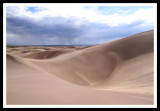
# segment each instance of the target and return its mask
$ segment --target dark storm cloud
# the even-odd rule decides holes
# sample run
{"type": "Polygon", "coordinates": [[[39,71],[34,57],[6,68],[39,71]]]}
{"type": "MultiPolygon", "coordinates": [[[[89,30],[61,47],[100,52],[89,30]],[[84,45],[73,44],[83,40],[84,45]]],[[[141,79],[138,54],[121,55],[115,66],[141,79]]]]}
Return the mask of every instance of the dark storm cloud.
{"type": "Polygon", "coordinates": [[[71,38],[76,36],[80,30],[81,29],[78,29],[74,27],[68,26],[68,24],[67,23],[61,24],[54,24],[54,23],[47,25],[42,25],[44,26],[34,23],[33,22],[26,19],[14,18],[7,18],[7,31],[9,31],[19,34],[26,34],[28,33],[32,35],[35,35],[35,37],[45,34],[50,34],[54,36],[65,37],[63,36],[71,38]],[[17,28],[19,29],[16,29],[17,28]]]}
{"type": "MultiPolygon", "coordinates": [[[[83,30],[79,28],[73,26],[68,20],[60,18],[50,18],[53,22],[50,24],[44,24],[42,25],[27,19],[20,18],[16,18],[12,17],[13,18],[7,18],[7,33],[13,33],[19,36],[24,39],[24,42],[26,39],[26,43],[28,38],[32,38],[33,39],[30,39],[34,41],[29,41],[30,43],[27,44],[31,44],[33,42],[33,43],[39,41],[39,44],[43,44],[45,40],[47,42],[44,44],[48,44],[47,41],[48,40],[55,40],[59,39],[59,42],[61,42],[61,44],[65,44],[73,41],[75,38],[80,36],[83,30]],[[58,21],[58,25],[56,22],[53,21],[58,21]]],[[[53,45],[55,42],[57,41],[53,41],[53,45]]],[[[49,41],[48,41],[49,43],[51,42],[49,41]]],[[[47,22],[47,19],[46,20],[47,22]]]]}

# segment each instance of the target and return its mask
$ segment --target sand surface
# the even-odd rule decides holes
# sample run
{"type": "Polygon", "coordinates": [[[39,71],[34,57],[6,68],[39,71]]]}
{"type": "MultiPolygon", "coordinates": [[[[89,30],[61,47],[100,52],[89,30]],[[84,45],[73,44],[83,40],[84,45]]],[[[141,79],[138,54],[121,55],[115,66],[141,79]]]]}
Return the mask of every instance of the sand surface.
{"type": "Polygon", "coordinates": [[[7,47],[7,87],[7,105],[153,105],[154,98],[153,85],[154,81],[153,79],[154,75],[153,60],[153,30],[133,35],[125,38],[113,41],[107,43],[90,46],[75,46],[52,47],[38,46],[16,47],[7,47]]]}

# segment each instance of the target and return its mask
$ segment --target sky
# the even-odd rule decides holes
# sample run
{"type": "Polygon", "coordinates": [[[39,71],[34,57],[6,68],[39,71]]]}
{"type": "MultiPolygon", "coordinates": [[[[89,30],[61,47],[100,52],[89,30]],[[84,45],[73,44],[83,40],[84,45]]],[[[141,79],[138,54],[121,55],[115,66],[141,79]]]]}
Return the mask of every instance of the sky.
{"type": "Polygon", "coordinates": [[[106,43],[106,42],[118,39],[132,35],[138,33],[154,29],[154,7],[152,6],[89,6],[69,5],[65,4],[61,5],[57,5],[53,4],[53,5],[44,5],[26,6],[28,5],[20,6],[6,6],[6,39],[7,45],[90,45],[106,43]]]}

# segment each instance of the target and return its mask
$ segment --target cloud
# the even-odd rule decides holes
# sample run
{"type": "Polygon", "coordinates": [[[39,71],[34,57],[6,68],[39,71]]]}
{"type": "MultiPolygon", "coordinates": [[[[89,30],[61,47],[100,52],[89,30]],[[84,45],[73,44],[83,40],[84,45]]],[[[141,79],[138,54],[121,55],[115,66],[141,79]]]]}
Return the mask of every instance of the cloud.
{"type": "MultiPolygon", "coordinates": [[[[20,40],[19,41],[22,39],[25,41],[20,43],[24,44],[24,43],[28,44],[31,43],[37,45],[42,44],[46,45],[50,43],[53,44],[58,44],[56,43],[63,44],[67,45],[69,40],[71,44],[71,40],[72,40],[82,34],[82,29],[72,26],[71,27],[70,18],[69,20],[64,18],[58,17],[54,17],[56,18],[49,18],[52,19],[54,21],[58,21],[49,25],[43,25],[37,24],[32,21],[26,19],[18,18],[7,18],[7,36],[8,40],[10,37],[8,36],[12,36],[9,34],[11,33],[19,36],[16,37],[19,37],[20,40]],[[52,43],[49,41],[53,41],[52,43]]],[[[74,21],[73,19],[72,21],[74,21]]]]}
{"type": "MultiPolygon", "coordinates": [[[[7,12],[8,12],[7,16],[12,16],[29,18],[33,20],[40,21],[44,19],[42,18],[49,17],[57,17],[55,16],[67,18],[73,17],[79,20],[84,19],[88,20],[90,22],[94,22],[106,24],[112,26],[117,26],[123,24],[128,24],[135,21],[140,19],[146,21],[146,23],[153,23],[154,18],[152,15],[154,12],[154,8],[150,8],[146,9],[141,8],[135,11],[133,14],[130,15],[126,14],[132,10],[119,10],[119,12],[116,12],[110,15],[105,15],[98,12],[97,7],[96,8],[92,6],[87,8],[83,6],[64,6],[54,5],[56,6],[38,7],[29,7],[25,6],[17,7],[7,7],[7,12]],[[33,14],[33,9],[36,10],[33,14]],[[32,10],[28,10],[31,9],[32,9],[32,10]]],[[[114,6],[113,9],[114,11],[114,6]]]]}
{"type": "MultiPolygon", "coordinates": [[[[97,6],[64,6],[55,5],[53,6],[33,6],[35,7],[28,6],[7,6],[7,44],[16,45],[57,45],[61,44],[65,45],[82,44],[95,44],[102,43],[119,38],[124,37],[140,32],[153,29],[154,19],[152,15],[154,12],[154,8],[140,8],[134,11],[134,12],[130,9],[115,11],[115,13],[109,14],[100,13],[102,10],[97,6]]],[[[114,11],[114,6],[113,9],[114,11]]]]}

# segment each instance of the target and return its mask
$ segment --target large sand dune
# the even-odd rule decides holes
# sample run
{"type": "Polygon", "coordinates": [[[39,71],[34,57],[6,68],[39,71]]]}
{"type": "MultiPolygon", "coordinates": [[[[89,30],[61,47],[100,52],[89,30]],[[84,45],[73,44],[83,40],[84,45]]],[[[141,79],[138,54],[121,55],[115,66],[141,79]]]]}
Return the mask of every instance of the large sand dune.
{"type": "Polygon", "coordinates": [[[154,71],[153,64],[153,30],[134,35],[121,39],[102,44],[92,46],[70,47],[43,47],[39,46],[17,47],[13,47],[7,48],[7,105],[15,104],[19,105],[20,104],[35,105],[39,104],[60,105],[68,104],[73,105],[89,105],[94,104],[101,105],[99,104],[108,105],[132,105],[153,105],[153,76],[154,71]]]}

